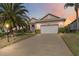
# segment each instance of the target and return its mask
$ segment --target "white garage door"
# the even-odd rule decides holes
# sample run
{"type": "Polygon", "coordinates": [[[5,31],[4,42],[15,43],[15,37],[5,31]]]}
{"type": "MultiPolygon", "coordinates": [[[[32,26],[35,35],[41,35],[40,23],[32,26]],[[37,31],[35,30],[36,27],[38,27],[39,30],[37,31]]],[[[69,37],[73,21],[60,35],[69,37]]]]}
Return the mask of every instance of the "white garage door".
{"type": "Polygon", "coordinates": [[[58,33],[58,25],[41,25],[41,33],[44,33],[42,34],[47,33],[58,33]]]}

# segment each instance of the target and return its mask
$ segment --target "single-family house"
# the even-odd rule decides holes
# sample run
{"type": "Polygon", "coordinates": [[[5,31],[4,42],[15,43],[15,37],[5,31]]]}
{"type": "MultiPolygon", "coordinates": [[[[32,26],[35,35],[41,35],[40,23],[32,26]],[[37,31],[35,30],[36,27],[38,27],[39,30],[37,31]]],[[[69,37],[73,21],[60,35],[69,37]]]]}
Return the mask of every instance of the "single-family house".
{"type": "Polygon", "coordinates": [[[30,27],[32,31],[36,30],[40,30],[41,33],[58,33],[59,28],[65,27],[64,26],[65,19],[63,18],[61,18],[57,16],[50,14],[48,14],[46,15],[39,20],[34,18],[31,19],[31,26],[30,27]]]}

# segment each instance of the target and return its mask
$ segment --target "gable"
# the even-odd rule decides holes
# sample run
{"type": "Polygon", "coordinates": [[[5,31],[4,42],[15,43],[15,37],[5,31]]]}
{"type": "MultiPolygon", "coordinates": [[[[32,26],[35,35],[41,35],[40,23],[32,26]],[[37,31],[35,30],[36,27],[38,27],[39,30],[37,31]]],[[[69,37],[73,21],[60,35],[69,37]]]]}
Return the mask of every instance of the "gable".
{"type": "Polygon", "coordinates": [[[34,23],[39,20],[35,18],[31,18],[31,23],[34,23]]]}
{"type": "Polygon", "coordinates": [[[50,14],[48,14],[42,18],[39,20],[38,20],[34,18],[31,19],[31,23],[35,23],[46,22],[52,22],[57,21],[55,22],[64,21],[67,19],[61,18],[60,17],[50,14]]]}
{"type": "Polygon", "coordinates": [[[41,21],[54,21],[57,20],[55,21],[61,20],[61,18],[57,16],[50,14],[48,14],[42,18],[41,17],[41,21]]]}

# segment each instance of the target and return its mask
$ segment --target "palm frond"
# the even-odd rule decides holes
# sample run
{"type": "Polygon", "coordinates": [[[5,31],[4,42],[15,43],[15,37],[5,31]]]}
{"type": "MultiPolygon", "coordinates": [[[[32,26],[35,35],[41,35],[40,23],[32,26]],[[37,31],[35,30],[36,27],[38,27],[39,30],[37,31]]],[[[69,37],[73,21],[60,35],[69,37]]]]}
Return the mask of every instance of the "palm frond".
{"type": "MultiPolygon", "coordinates": [[[[21,24],[26,24],[24,20],[22,19],[25,19],[24,14],[25,16],[28,12],[28,11],[25,7],[24,5],[23,7],[23,3],[0,3],[0,15],[4,17],[3,22],[5,22],[8,18],[11,22],[12,20],[13,25],[11,26],[15,25],[14,26],[20,25],[21,27],[21,24]]],[[[26,16],[26,18],[27,18],[27,17],[26,16]]]]}
{"type": "Polygon", "coordinates": [[[76,4],[72,3],[66,3],[64,6],[64,8],[72,7],[76,4]]]}

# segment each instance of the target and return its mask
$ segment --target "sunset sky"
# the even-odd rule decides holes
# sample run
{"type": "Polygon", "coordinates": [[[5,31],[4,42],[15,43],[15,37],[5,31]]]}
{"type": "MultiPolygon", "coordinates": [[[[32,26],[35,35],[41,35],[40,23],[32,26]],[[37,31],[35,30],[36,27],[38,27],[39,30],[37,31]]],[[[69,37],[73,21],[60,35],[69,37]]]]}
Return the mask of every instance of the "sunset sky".
{"type": "Polygon", "coordinates": [[[75,18],[75,13],[73,7],[72,7],[65,9],[64,8],[64,4],[66,3],[27,3],[23,5],[27,6],[26,7],[26,8],[29,12],[28,16],[29,15],[31,17],[33,17],[39,19],[46,15],[46,14],[50,13],[57,16],[64,18],[66,18],[66,20],[65,25],[71,23],[75,18]]]}

